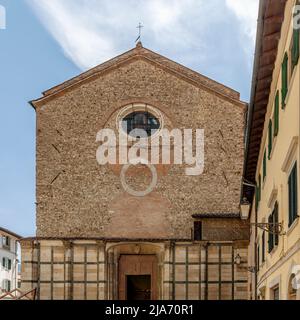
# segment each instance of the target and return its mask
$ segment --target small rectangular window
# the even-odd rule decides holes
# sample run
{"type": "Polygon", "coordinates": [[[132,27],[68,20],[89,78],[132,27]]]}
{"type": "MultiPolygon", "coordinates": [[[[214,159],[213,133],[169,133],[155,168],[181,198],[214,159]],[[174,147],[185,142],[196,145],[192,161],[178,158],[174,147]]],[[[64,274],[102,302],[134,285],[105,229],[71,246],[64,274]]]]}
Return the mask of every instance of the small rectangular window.
{"type": "Polygon", "coordinates": [[[3,247],[8,248],[10,248],[10,244],[11,242],[9,237],[7,236],[3,236],[2,239],[3,247]]]}
{"type": "Polygon", "coordinates": [[[198,221],[195,221],[194,224],[194,240],[197,241],[202,241],[202,222],[198,221]]]}

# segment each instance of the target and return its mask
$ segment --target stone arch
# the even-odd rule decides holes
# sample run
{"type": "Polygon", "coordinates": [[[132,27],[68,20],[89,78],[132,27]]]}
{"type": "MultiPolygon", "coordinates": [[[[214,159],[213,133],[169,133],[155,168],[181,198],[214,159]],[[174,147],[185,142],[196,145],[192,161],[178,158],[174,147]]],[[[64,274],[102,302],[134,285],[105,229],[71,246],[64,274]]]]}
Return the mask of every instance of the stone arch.
{"type": "Polygon", "coordinates": [[[142,242],[134,241],[132,242],[127,242],[111,244],[107,245],[106,249],[106,253],[108,261],[107,265],[108,295],[109,299],[119,299],[124,300],[124,295],[126,276],[131,274],[129,269],[123,269],[122,258],[126,257],[130,258],[134,262],[139,259],[143,263],[144,261],[144,266],[150,261],[153,272],[149,272],[149,267],[146,271],[141,270],[133,273],[134,274],[150,274],[152,283],[151,290],[152,298],[161,299],[163,295],[163,287],[162,285],[164,261],[164,245],[148,242],[142,242]]]}
{"type": "Polygon", "coordinates": [[[298,265],[293,261],[291,265],[287,279],[287,300],[300,300],[300,278],[299,280],[300,274],[300,266],[298,265]]]}

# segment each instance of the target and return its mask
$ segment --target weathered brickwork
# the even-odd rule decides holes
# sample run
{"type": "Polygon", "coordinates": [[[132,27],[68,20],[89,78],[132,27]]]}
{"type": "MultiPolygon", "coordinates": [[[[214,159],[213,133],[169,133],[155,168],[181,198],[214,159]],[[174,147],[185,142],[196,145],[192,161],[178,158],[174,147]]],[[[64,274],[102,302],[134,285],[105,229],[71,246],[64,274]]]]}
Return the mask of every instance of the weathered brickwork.
{"type": "Polygon", "coordinates": [[[166,227],[161,232],[160,238],[189,238],[193,221],[191,214],[212,212],[239,213],[240,192],[243,162],[244,117],[246,109],[245,105],[239,101],[237,93],[176,64],[169,61],[164,61],[160,56],[141,48],[135,48],[126,58],[119,57],[108,65],[110,69],[104,73],[100,72],[90,80],[74,85],[73,89],[63,88],[64,92],[52,97],[57,91],[49,90],[43,102],[36,102],[37,122],[37,235],[44,237],[134,237],[134,232],[145,234],[152,239],[158,237],[155,227],[165,222],[166,227]],[[99,145],[95,142],[97,132],[104,127],[115,128],[116,115],[124,106],[136,102],[146,103],[160,110],[168,125],[180,129],[188,128],[205,130],[205,172],[200,176],[186,176],[183,167],[172,166],[163,174],[159,176],[159,184],[152,194],[140,200],[141,210],[134,204],[134,200],[123,191],[119,177],[110,166],[99,166],[96,160],[96,151],[99,145]],[[125,218],[121,222],[123,229],[116,229],[112,222],[123,218],[124,207],[128,216],[135,211],[136,217],[135,222],[125,218]],[[151,217],[154,202],[158,204],[157,217],[151,225],[143,223],[151,217]],[[159,212],[163,212],[163,217],[159,217],[159,212]]]}

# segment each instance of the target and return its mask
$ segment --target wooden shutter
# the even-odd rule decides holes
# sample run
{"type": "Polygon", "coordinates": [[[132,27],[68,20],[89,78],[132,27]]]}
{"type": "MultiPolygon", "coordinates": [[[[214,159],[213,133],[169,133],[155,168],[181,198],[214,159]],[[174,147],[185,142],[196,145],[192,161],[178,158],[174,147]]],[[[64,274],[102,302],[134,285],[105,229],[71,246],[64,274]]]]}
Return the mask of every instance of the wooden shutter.
{"type": "Polygon", "coordinates": [[[262,262],[265,262],[265,231],[263,231],[262,238],[262,262]]]}
{"type": "Polygon", "coordinates": [[[278,228],[275,228],[275,224],[278,224],[279,222],[279,215],[278,206],[278,202],[276,202],[274,210],[273,222],[274,224],[274,230],[277,231],[276,233],[273,234],[274,238],[274,243],[276,247],[279,243],[279,237],[278,233],[278,228]]]}
{"type": "Polygon", "coordinates": [[[267,175],[267,160],[266,149],[264,153],[263,166],[263,179],[264,181],[267,175]]]}
{"type": "Polygon", "coordinates": [[[277,136],[279,131],[279,91],[277,91],[275,101],[274,119],[274,136],[277,136]]]}
{"type": "Polygon", "coordinates": [[[8,260],[8,270],[11,270],[12,264],[12,262],[9,258],[8,260]]]}
{"type": "Polygon", "coordinates": [[[289,226],[291,226],[293,222],[293,188],[292,177],[292,173],[289,177],[288,182],[288,190],[289,196],[288,194],[289,202],[289,226]]]}
{"type": "Polygon", "coordinates": [[[288,89],[288,56],[286,52],[284,58],[282,65],[282,107],[284,110],[285,106],[285,100],[287,95],[288,89]]]}
{"type": "Polygon", "coordinates": [[[296,163],[289,177],[288,183],[289,199],[289,226],[291,226],[297,217],[298,215],[298,191],[297,172],[297,163],[296,163]]]}
{"type": "Polygon", "coordinates": [[[260,203],[261,199],[262,189],[261,179],[261,175],[259,175],[259,196],[258,200],[260,203]]]}
{"type": "MultiPolygon", "coordinates": [[[[268,248],[269,253],[271,253],[274,247],[274,240],[273,235],[274,234],[270,233],[267,235],[269,236],[268,240],[268,244],[269,248],[268,248]]],[[[268,223],[270,224],[273,223],[273,217],[271,214],[268,219],[268,223]]]]}
{"type": "Polygon", "coordinates": [[[296,65],[297,65],[299,58],[299,50],[300,34],[300,30],[298,29],[294,29],[293,32],[293,37],[292,54],[292,64],[293,70],[296,65]]]}
{"type": "Polygon", "coordinates": [[[258,243],[257,250],[257,269],[259,272],[260,268],[260,246],[258,243]]]}
{"type": "Polygon", "coordinates": [[[258,210],[259,202],[259,189],[258,185],[256,185],[255,192],[255,207],[256,211],[258,210]]]}
{"type": "Polygon", "coordinates": [[[273,137],[273,133],[272,120],[270,120],[269,123],[269,128],[268,132],[269,130],[268,137],[268,157],[270,160],[272,151],[273,137]]]}
{"type": "Polygon", "coordinates": [[[4,269],[5,267],[5,258],[3,256],[2,261],[2,265],[4,269]]]}

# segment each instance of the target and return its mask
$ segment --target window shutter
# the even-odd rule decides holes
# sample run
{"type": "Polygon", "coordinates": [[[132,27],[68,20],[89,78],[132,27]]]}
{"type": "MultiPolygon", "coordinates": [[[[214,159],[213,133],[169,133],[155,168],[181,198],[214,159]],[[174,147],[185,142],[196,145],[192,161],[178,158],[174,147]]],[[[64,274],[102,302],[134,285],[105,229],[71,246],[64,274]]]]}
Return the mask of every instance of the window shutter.
{"type": "Polygon", "coordinates": [[[274,124],[274,136],[277,136],[279,131],[279,93],[277,90],[275,101],[274,119],[275,123],[274,124]]]}
{"type": "Polygon", "coordinates": [[[284,110],[285,106],[285,100],[287,95],[288,89],[288,57],[287,53],[285,53],[284,60],[282,64],[282,107],[284,110]]]}
{"type": "Polygon", "coordinates": [[[257,269],[259,272],[260,268],[260,247],[258,244],[257,251],[257,269]]]}
{"type": "Polygon", "coordinates": [[[270,120],[269,123],[269,128],[268,132],[269,130],[268,137],[268,156],[269,160],[271,158],[272,148],[273,139],[273,135],[272,120],[270,120]]]}
{"type": "Polygon", "coordinates": [[[259,202],[259,189],[257,185],[256,184],[255,193],[255,207],[256,211],[258,210],[259,202]]]}
{"type": "Polygon", "coordinates": [[[298,191],[297,172],[297,163],[296,163],[289,177],[288,183],[289,197],[289,225],[290,227],[297,218],[298,214],[298,191]]]}
{"type": "Polygon", "coordinates": [[[5,258],[3,256],[2,261],[2,267],[5,268],[5,258]]]}
{"type": "MultiPolygon", "coordinates": [[[[274,247],[273,236],[273,234],[271,233],[269,233],[268,243],[269,247],[268,249],[269,253],[271,253],[274,247]]],[[[268,219],[268,223],[273,223],[273,219],[271,214],[268,219]]]]}
{"type": "Polygon", "coordinates": [[[262,262],[265,262],[265,231],[263,231],[262,238],[262,262]]]}
{"type": "Polygon", "coordinates": [[[294,222],[297,218],[298,214],[298,197],[297,192],[298,188],[297,183],[297,163],[296,163],[293,169],[293,210],[293,220],[294,222]]]}
{"type": "Polygon", "coordinates": [[[293,38],[292,55],[292,62],[293,70],[296,65],[297,65],[299,58],[299,50],[300,34],[300,30],[298,29],[294,29],[293,32],[293,38]]]}
{"type": "Polygon", "coordinates": [[[261,188],[262,190],[261,183],[261,175],[259,175],[259,196],[258,200],[260,203],[261,200],[261,196],[262,192],[261,188]]]}
{"type": "Polygon", "coordinates": [[[11,281],[8,280],[7,283],[7,291],[10,292],[11,290],[11,281]]]}
{"type": "Polygon", "coordinates": [[[289,201],[289,228],[292,224],[293,222],[293,195],[292,197],[293,193],[292,180],[292,176],[291,174],[288,180],[288,187],[289,197],[288,195],[289,201]]]}
{"type": "Polygon", "coordinates": [[[266,149],[264,153],[263,166],[263,179],[264,181],[267,175],[267,160],[266,149]]]}
{"type": "MultiPolygon", "coordinates": [[[[278,224],[279,222],[279,217],[278,206],[278,202],[276,202],[274,210],[274,214],[273,221],[274,219],[274,224],[278,224]]],[[[274,237],[275,246],[277,246],[279,242],[279,237],[278,233],[277,233],[273,235],[274,237]]],[[[278,231],[277,228],[276,231],[278,231]]]]}

